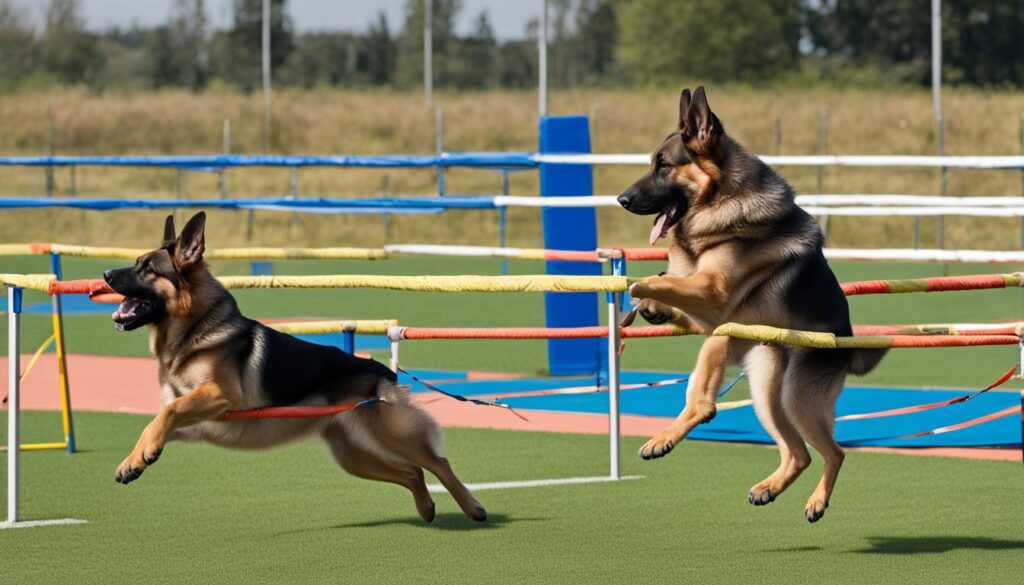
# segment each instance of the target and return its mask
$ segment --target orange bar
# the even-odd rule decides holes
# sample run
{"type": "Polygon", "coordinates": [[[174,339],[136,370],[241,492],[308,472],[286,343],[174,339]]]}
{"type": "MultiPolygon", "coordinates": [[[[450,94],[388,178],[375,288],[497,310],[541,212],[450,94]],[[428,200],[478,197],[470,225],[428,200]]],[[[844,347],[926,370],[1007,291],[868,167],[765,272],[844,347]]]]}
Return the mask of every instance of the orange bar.
{"type": "Polygon", "coordinates": [[[123,295],[116,293],[97,293],[95,294],[90,294],[90,300],[97,303],[106,304],[120,304],[124,299],[123,295]]]}
{"type": "Polygon", "coordinates": [[[85,279],[81,280],[57,281],[49,283],[49,294],[88,294],[111,293],[115,292],[101,279],[85,279]]]}
{"type": "Polygon", "coordinates": [[[874,281],[865,281],[845,283],[841,284],[844,294],[848,296],[867,294],[886,294],[890,292],[889,282],[884,280],[876,280],[874,281]]]}
{"type": "MultiPolygon", "coordinates": [[[[600,326],[570,328],[516,327],[492,328],[441,328],[409,327],[404,329],[402,338],[407,340],[422,339],[553,339],[576,338],[604,338],[608,336],[608,328],[600,326]]],[[[622,338],[664,337],[685,334],[679,329],[672,326],[653,326],[649,327],[629,327],[621,329],[622,338]]]]}
{"type": "Polygon", "coordinates": [[[621,250],[624,259],[628,260],[643,261],[649,261],[668,260],[668,250],[655,248],[629,248],[621,250]]]}
{"type": "Polygon", "coordinates": [[[988,289],[997,288],[1006,288],[1007,284],[1003,275],[975,275],[971,276],[961,276],[939,277],[928,279],[927,292],[988,289]]]}
{"type": "MultiPolygon", "coordinates": [[[[944,335],[948,336],[949,334],[939,331],[931,332],[923,332],[914,330],[915,326],[901,325],[865,325],[852,327],[856,336],[873,335],[944,335]]],[[[994,324],[991,328],[960,331],[956,335],[970,336],[989,335],[1001,336],[1006,335],[1016,335],[1016,325],[1000,326],[994,324]]],[[[950,325],[955,327],[955,323],[950,325]]]]}
{"type": "Polygon", "coordinates": [[[891,337],[893,348],[910,348],[978,346],[1003,345],[1015,345],[1020,341],[1018,337],[1010,335],[896,335],[891,337]]]}
{"type": "Polygon", "coordinates": [[[599,262],[600,260],[597,251],[582,251],[560,250],[544,250],[544,256],[545,260],[557,260],[583,262],[599,262]]]}

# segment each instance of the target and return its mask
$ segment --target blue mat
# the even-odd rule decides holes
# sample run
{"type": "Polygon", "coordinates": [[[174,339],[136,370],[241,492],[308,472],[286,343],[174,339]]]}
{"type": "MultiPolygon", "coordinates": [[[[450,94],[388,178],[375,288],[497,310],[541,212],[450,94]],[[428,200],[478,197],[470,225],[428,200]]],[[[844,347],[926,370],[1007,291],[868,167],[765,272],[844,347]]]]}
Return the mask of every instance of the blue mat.
{"type": "MultiPolygon", "coordinates": [[[[113,312],[115,308],[113,305],[96,303],[90,300],[87,294],[66,294],[61,296],[63,314],[109,314],[113,312]]],[[[23,313],[40,313],[49,314],[52,310],[51,301],[47,301],[38,303],[26,304],[23,308],[23,313]]]]}
{"type": "MultiPolygon", "coordinates": [[[[845,446],[932,447],[1012,447],[1021,445],[1021,416],[1010,416],[953,432],[917,438],[894,438],[962,422],[1020,404],[1018,393],[993,391],[967,402],[913,414],[865,420],[839,422],[836,426],[837,439],[845,446]]],[[[884,388],[847,387],[837,403],[837,415],[865,413],[940,401],[963,395],[963,390],[915,390],[884,388]]],[[[774,443],[758,421],[751,406],[720,412],[711,423],[698,426],[689,436],[695,439],[760,443],[774,443]]],[[[620,402],[622,414],[667,417],[675,417],[685,405],[685,383],[668,386],[622,391],[620,402]]],[[[520,391],[594,385],[593,378],[552,379],[548,378],[454,382],[441,386],[447,391],[468,395],[489,395],[520,391]]],[[[608,412],[608,392],[575,395],[559,395],[509,398],[500,400],[516,409],[603,414],[608,412]]],[[[647,372],[622,372],[622,384],[631,384],[678,378],[685,375],[647,372]]]]}
{"type": "MultiPolygon", "coordinates": [[[[388,349],[390,348],[390,343],[386,335],[355,335],[355,347],[357,351],[362,351],[388,349]]],[[[344,333],[329,333],[327,334],[297,335],[296,337],[313,343],[344,348],[344,333]]]]}

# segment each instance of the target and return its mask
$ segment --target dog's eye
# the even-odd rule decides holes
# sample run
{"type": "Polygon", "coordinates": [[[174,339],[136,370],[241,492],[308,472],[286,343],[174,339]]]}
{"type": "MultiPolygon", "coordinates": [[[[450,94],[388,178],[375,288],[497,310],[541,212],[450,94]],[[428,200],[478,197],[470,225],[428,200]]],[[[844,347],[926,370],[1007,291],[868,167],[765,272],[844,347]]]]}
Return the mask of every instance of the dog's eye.
{"type": "Polygon", "coordinates": [[[155,274],[155,272],[153,269],[151,265],[146,265],[143,270],[145,274],[150,275],[155,274]]]}

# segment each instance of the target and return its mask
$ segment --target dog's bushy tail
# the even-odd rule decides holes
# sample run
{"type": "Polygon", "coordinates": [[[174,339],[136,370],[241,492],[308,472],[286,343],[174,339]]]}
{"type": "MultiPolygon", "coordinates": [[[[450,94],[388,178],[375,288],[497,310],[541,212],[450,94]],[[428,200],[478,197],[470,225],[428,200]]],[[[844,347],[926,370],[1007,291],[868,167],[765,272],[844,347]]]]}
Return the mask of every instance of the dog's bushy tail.
{"type": "Polygon", "coordinates": [[[377,397],[386,402],[399,403],[405,404],[410,402],[411,385],[402,385],[388,381],[382,381],[377,388],[377,397]]]}
{"type": "Polygon", "coordinates": [[[851,351],[851,355],[848,370],[852,374],[860,376],[868,373],[876,367],[887,353],[888,349],[857,349],[851,351]]]}

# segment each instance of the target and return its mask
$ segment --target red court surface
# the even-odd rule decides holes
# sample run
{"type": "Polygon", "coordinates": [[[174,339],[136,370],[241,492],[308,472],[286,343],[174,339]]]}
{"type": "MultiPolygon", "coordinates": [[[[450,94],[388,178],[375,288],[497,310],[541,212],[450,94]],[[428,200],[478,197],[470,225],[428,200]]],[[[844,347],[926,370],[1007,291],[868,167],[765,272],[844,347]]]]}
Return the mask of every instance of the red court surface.
{"type": "MultiPolygon", "coordinates": [[[[70,354],[68,360],[73,410],[145,414],[155,414],[160,406],[156,363],[153,359],[70,354]]],[[[431,412],[442,426],[451,427],[558,432],[603,435],[608,434],[608,417],[604,415],[539,411],[532,410],[519,412],[528,420],[523,420],[507,410],[480,406],[452,400],[435,394],[417,393],[414,398],[431,412]]],[[[60,410],[56,355],[49,353],[42,355],[22,385],[22,408],[28,410],[60,410]]],[[[1020,461],[1023,453],[1014,449],[931,448],[921,449],[859,448],[863,451],[995,460],[1020,461]]],[[[665,417],[622,415],[620,425],[622,436],[647,437],[657,433],[673,419],[665,417]]],[[[0,360],[0,373],[6,380],[7,360],[0,360]]],[[[30,356],[23,356],[22,367],[28,364],[30,356]]],[[[478,379],[487,379],[487,374],[477,373],[478,379]]],[[[500,373],[496,378],[508,376],[500,373]]]]}

